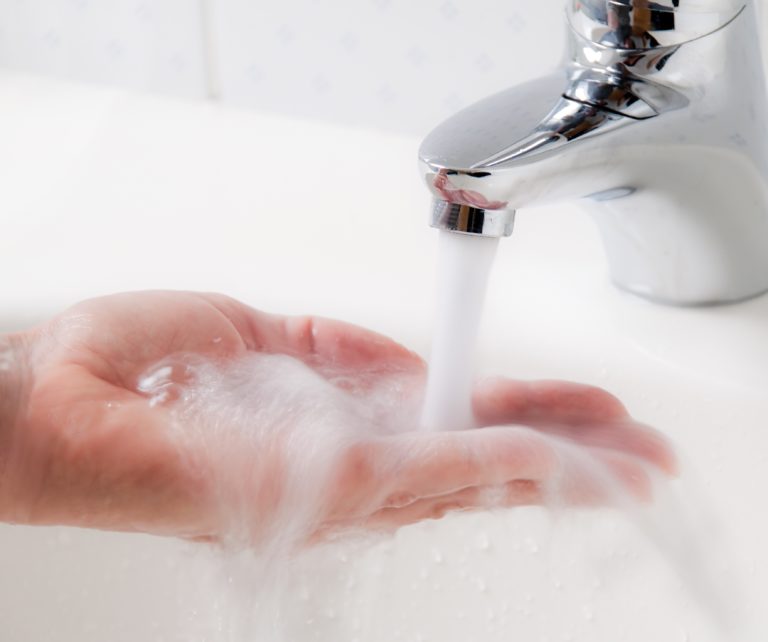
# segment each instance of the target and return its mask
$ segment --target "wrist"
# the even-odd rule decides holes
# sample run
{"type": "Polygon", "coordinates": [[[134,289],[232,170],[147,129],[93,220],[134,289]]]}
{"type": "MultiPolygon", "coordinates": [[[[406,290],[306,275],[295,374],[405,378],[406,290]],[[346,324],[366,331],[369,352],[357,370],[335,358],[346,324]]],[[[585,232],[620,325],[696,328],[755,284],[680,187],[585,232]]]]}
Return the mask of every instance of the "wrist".
{"type": "Polygon", "coordinates": [[[6,472],[17,433],[22,422],[30,380],[30,336],[22,333],[0,335],[0,504],[2,504],[3,492],[6,480],[6,472]]]}

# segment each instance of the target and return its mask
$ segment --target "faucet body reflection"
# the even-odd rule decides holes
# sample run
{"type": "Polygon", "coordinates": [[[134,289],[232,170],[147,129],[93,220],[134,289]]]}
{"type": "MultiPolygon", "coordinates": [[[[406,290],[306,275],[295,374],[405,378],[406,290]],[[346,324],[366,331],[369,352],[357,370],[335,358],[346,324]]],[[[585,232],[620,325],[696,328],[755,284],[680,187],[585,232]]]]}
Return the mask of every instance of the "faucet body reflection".
{"type": "Polygon", "coordinates": [[[620,287],[654,300],[681,305],[701,305],[741,300],[767,291],[768,279],[768,100],[754,5],[741,0],[570,0],[568,58],[564,70],[497,94],[462,111],[435,129],[425,140],[420,151],[422,172],[434,196],[432,226],[460,233],[499,237],[511,234],[516,210],[559,200],[579,199],[596,219],[603,237],[614,282],[620,287]]]}

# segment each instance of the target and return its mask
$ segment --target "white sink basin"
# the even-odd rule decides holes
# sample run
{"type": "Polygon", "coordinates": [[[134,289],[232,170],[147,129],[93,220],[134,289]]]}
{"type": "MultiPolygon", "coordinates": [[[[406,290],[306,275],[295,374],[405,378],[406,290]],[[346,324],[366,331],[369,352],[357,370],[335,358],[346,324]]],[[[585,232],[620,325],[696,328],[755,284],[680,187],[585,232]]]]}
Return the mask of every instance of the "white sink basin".
{"type": "MultiPolygon", "coordinates": [[[[637,417],[667,432],[678,445],[686,466],[679,491],[692,513],[693,526],[678,532],[670,515],[671,547],[685,551],[700,546],[709,558],[716,583],[730,588],[725,608],[740,625],[738,632],[717,629],[712,606],[685,582],[701,587],[700,577],[682,578],[635,524],[608,512],[572,512],[553,520],[540,509],[455,517],[402,530],[395,539],[361,551],[347,563],[334,557],[315,564],[306,599],[294,592],[283,600],[291,640],[377,641],[475,640],[679,642],[763,641],[768,631],[764,597],[768,592],[768,520],[763,509],[768,481],[768,297],[722,309],[674,309],[655,306],[620,293],[608,284],[602,251],[590,221],[571,206],[519,213],[516,235],[502,244],[492,282],[480,346],[481,371],[525,378],[565,378],[603,385],[621,397],[637,417]]],[[[206,105],[142,97],[4,74],[0,76],[0,207],[5,219],[0,244],[0,329],[21,328],[83,298],[127,289],[174,288],[223,291],[266,310],[340,317],[385,332],[425,354],[429,342],[436,234],[426,226],[429,197],[418,181],[415,160],[418,141],[206,105]]],[[[0,636],[3,642],[241,640],[219,631],[239,606],[216,576],[222,567],[215,555],[200,547],[147,537],[63,529],[2,526],[0,530],[0,636]]],[[[245,571],[235,569],[232,593],[245,592],[239,583],[245,571]]]]}

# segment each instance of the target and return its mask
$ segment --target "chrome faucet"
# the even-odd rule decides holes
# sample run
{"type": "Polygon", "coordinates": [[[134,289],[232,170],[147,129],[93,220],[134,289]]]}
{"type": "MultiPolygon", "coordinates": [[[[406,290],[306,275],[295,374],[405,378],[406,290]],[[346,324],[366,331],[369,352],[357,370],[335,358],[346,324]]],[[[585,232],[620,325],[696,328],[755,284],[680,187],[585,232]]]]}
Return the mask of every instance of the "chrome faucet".
{"type": "Polygon", "coordinates": [[[459,233],[496,237],[511,235],[516,210],[559,200],[579,199],[600,225],[613,280],[621,288],[659,302],[682,305],[701,305],[738,301],[768,291],[768,100],[754,3],[743,0],[568,0],[569,50],[564,70],[494,95],[454,115],[427,136],[420,150],[421,168],[434,198],[432,226],[459,233]]]}

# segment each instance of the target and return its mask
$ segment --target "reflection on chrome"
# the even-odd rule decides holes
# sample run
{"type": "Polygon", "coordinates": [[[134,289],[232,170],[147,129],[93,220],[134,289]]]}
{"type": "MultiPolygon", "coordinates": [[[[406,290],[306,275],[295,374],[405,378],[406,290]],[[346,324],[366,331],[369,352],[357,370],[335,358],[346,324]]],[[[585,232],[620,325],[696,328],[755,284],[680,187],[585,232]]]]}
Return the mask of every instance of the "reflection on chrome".
{"type": "Polygon", "coordinates": [[[568,0],[569,54],[563,70],[487,98],[442,123],[425,140],[420,151],[421,169],[435,200],[431,225],[460,233],[493,236],[511,235],[515,210],[558,200],[579,199],[599,223],[615,283],[625,289],[658,301],[687,305],[729,302],[750,297],[768,290],[768,101],[754,3],[741,0],[568,0]]]}

